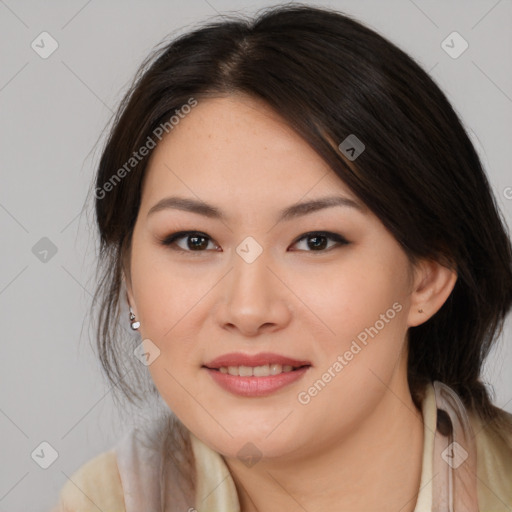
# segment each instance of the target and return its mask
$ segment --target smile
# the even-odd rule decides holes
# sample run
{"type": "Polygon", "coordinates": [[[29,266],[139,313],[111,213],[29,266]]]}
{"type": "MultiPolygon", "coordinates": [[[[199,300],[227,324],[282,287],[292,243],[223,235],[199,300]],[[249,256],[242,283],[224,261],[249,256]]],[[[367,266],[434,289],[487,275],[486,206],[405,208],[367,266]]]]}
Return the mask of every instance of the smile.
{"type": "Polygon", "coordinates": [[[267,396],[302,378],[307,371],[312,365],[307,361],[302,361],[271,353],[251,355],[237,353],[221,356],[203,366],[214,382],[223,389],[235,395],[247,397],[258,397],[267,396]]]}
{"type": "Polygon", "coordinates": [[[300,367],[294,367],[290,365],[283,365],[276,363],[272,364],[268,364],[254,367],[248,366],[223,366],[218,369],[221,373],[236,376],[248,377],[252,376],[259,377],[264,377],[272,375],[278,375],[282,373],[290,372],[299,368],[300,367]]]}

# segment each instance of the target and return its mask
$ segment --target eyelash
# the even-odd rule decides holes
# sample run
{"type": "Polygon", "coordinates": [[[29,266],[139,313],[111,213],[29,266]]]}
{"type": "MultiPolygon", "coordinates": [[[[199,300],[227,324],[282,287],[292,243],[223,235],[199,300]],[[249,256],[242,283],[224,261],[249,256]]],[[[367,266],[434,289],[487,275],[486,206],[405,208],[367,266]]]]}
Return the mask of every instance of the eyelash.
{"type": "MultiPolygon", "coordinates": [[[[206,250],[200,250],[196,251],[188,250],[177,247],[171,247],[177,240],[194,235],[206,238],[212,241],[210,237],[204,233],[197,231],[181,231],[172,234],[160,241],[161,244],[176,251],[187,253],[197,256],[202,252],[206,252],[206,250]]],[[[324,237],[337,243],[338,247],[350,244],[342,235],[326,231],[312,231],[304,234],[293,243],[294,245],[302,241],[302,240],[315,237],[324,237]]],[[[316,253],[314,252],[323,253],[330,252],[331,249],[336,246],[329,247],[331,248],[316,251],[312,250],[307,250],[303,252],[316,253]]]]}

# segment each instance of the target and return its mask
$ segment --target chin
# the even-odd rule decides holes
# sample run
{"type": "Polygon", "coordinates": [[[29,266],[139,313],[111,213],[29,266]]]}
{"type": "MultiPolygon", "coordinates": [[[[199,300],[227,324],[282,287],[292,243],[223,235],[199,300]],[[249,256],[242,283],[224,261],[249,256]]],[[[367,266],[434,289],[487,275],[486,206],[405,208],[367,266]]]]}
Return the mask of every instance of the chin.
{"type": "MultiPolygon", "coordinates": [[[[197,430],[196,436],[213,449],[225,457],[230,458],[235,458],[243,460],[247,457],[256,459],[260,459],[263,457],[268,459],[290,455],[297,450],[300,440],[288,429],[283,428],[282,431],[278,432],[268,428],[258,428],[254,426],[251,428],[247,428],[247,419],[245,419],[246,424],[244,428],[237,429],[229,428],[230,436],[220,427],[214,429],[202,430],[197,430]],[[222,434],[218,433],[222,430],[222,434]]],[[[275,421],[272,428],[276,427],[275,421]]]]}

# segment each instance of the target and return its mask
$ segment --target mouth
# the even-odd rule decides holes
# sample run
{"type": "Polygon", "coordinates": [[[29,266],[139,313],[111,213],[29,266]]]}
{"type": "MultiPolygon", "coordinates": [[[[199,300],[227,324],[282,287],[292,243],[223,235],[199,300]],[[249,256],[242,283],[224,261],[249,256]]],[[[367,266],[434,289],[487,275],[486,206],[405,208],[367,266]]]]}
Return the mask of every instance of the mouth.
{"type": "Polygon", "coordinates": [[[229,353],[218,357],[202,366],[211,370],[216,370],[224,374],[248,377],[253,376],[262,377],[295,371],[306,366],[311,366],[311,362],[304,360],[299,360],[282,355],[273,353],[246,354],[240,353],[229,353]]]}
{"type": "Polygon", "coordinates": [[[233,394],[246,397],[257,397],[266,396],[300,379],[313,365],[308,361],[302,361],[275,354],[266,353],[256,355],[234,354],[226,354],[202,366],[210,375],[215,383],[225,390],[233,394]]]}
{"type": "Polygon", "coordinates": [[[206,366],[204,366],[210,370],[219,372],[222,374],[226,374],[234,376],[245,377],[265,377],[278,375],[295,371],[311,366],[310,364],[297,366],[287,365],[276,363],[254,366],[239,365],[241,366],[222,366],[218,368],[213,368],[206,366]]]}

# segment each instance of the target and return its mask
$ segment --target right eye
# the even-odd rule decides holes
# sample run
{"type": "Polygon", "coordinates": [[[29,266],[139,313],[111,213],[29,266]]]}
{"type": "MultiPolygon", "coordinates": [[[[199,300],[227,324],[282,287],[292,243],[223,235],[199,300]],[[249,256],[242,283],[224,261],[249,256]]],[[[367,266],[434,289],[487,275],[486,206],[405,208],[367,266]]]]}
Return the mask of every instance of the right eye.
{"type": "Polygon", "coordinates": [[[171,234],[161,241],[161,245],[168,246],[173,250],[190,253],[197,252],[203,252],[208,246],[208,241],[213,243],[211,238],[205,233],[194,231],[182,231],[171,234]],[[187,239],[186,246],[185,248],[181,246],[176,242],[182,239],[187,239]]]}

